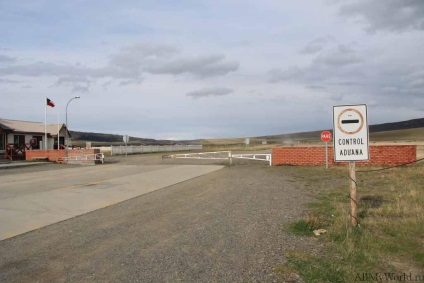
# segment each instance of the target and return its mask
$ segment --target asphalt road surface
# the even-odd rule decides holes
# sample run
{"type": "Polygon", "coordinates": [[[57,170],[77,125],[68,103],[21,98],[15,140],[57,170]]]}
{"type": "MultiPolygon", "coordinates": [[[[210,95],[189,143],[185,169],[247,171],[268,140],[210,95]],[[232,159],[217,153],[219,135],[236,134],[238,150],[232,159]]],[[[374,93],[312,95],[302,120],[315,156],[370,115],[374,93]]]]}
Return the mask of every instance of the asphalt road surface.
{"type": "Polygon", "coordinates": [[[199,166],[193,165],[129,165],[113,164],[115,165],[83,166],[75,168],[67,168],[63,165],[61,170],[47,171],[5,176],[0,176],[0,240],[11,237],[51,224],[132,198],[221,169],[224,166],[210,165],[199,166]]]}
{"type": "MultiPolygon", "coordinates": [[[[285,224],[302,216],[308,198],[284,172],[284,167],[272,167],[254,161],[226,167],[208,174],[158,190],[11,238],[0,241],[0,282],[277,282],[282,279],[273,272],[273,267],[284,263],[287,250],[315,249],[315,239],[294,237],[283,230],[285,224]]],[[[110,159],[114,166],[129,166],[163,165],[197,162],[185,160],[161,160],[159,155],[140,155],[126,158],[116,157],[110,159]]],[[[20,174],[40,173],[48,174],[58,169],[54,166],[23,168],[20,174]]],[[[2,170],[0,176],[20,175],[14,170],[2,170]]]]}

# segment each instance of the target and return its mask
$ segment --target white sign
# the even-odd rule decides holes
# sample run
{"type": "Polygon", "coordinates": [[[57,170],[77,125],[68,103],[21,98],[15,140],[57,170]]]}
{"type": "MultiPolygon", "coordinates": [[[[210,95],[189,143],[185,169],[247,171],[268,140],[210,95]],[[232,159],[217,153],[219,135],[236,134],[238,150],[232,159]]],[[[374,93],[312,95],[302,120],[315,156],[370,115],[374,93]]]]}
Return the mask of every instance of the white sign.
{"type": "Polygon", "coordinates": [[[363,104],[358,105],[349,105],[333,106],[333,130],[334,152],[334,161],[364,161],[369,160],[369,140],[367,116],[367,105],[363,104]]]}
{"type": "Polygon", "coordinates": [[[123,137],[123,141],[126,143],[128,143],[129,139],[129,136],[128,135],[124,135],[123,137]]]}

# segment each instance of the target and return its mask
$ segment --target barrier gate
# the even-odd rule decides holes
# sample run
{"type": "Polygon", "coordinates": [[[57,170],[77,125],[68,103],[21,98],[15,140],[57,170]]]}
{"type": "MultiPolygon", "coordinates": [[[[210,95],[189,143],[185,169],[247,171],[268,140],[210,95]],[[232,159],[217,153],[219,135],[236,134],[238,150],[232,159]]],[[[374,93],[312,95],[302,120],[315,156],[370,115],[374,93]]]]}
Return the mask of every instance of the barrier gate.
{"type": "Polygon", "coordinates": [[[232,164],[233,158],[239,159],[243,159],[261,161],[268,162],[271,167],[272,163],[272,154],[253,153],[245,154],[234,154],[230,151],[220,151],[218,152],[211,152],[189,153],[184,154],[164,155],[163,154],[162,159],[167,158],[193,159],[214,160],[229,160],[230,165],[232,164]]]}

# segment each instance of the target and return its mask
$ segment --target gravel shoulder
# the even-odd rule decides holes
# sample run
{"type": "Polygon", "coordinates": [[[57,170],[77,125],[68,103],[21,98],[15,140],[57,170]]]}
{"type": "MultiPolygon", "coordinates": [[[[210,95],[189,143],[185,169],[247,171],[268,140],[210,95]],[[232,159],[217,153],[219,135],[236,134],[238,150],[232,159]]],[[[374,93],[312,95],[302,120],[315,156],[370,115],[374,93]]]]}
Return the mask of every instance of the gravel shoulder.
{"type": "MultiPolygon", "coordinates": [[[[312,201],[299,186],[284,173],[284,167],[271,167],[247,162],[242,165],[228,166],[221,170],[102,209],[0,242],[0,281],[12,282],[150,282],[277,282],[282,279],[273,272],[273,267],[283,264],[288,250],[315,250],[317,243],[314,238],[294,237],[283,230],[284,225],[301,217],[307,202],[312,201]]],[[[154,161],[144,156],[142,162],[133,157],[122,163],[140,164],[154,161]]]]}

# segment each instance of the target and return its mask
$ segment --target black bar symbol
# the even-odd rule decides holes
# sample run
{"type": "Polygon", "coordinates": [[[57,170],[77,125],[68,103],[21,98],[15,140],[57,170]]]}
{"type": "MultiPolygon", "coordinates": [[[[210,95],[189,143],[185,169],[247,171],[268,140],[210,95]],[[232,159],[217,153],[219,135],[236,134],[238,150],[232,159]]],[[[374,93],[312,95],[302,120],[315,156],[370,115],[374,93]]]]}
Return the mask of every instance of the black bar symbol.
{"type": "Polygon", "coordinates": [[[342,120],[341,123],[344,124],[354,124],[359,123],[359,119],[353,119],[351,120],[342,120]]]}

